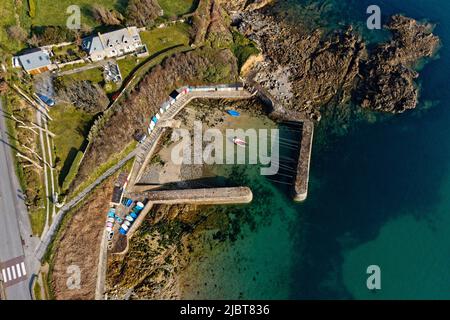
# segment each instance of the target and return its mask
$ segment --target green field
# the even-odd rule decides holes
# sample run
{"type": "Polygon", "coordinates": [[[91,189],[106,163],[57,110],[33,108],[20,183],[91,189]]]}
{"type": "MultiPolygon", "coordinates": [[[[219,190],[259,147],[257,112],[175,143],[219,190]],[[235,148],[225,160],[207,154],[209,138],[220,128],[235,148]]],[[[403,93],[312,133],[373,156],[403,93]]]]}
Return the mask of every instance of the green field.
{"type": "Polygon", "coordinates": [[[58,182],[60,187],[69,171],[78,151],[86,141],[86,136],[93,117],[71,105],[59,105],[51,108],[50,115],[53,119],[50,123],[49,129],[57,136],[53,139],[56,156],[59,160],[56,168],[59,173],[58,182]]]}
{"type": "Polygon", "coordinates": [[[194,11],[197,5],[198,1],[199,0],[158,0],[158,2],[160,6],[164,11],[164,17],[170,18],[171,17],[181,16],[182,15],[194,11]]]}
{"type": "Polygon", "coordinates": [[[60,78],[65,82],[72,81],[76,81],[89,80],[95,83],[102,84],[104,79],[103,78],[103,73],[101,69],[99,68],[93,68],[87,70],[72,74],[63,76],[60,78]]]}
{"type": "Polygon", "coordinates": [[[26,13],[28,7],[25,5],[21,7],[14,7],[15,0],[3,0],[1,4],[0,17],[0,51],[5,51],[11,53],[18,51],[24,48],[24,44],[16,39],[12,39],[8,37],[6,30],[8,26],[17,25],[18,22],[20,22],[22,26],[24,22],[22,18],[26,13]],[[15,18],[17,14],[17,19],[15,18]]]}
{"type": "Polygon", "coordinates": [[[151,56],[163,50],[172,47],[176,45],[185,45],[189,44],[189,25],[184,23],[179,23],[163,28],[158,28],[148,31],[144,31],[140,33],[141,38],[143,43],[145,43],[151,56]]]}
{"type": "MultiPolygon", "coordinates": [[[[140,35],[143,43],[145,43],[149,52],[150,57],[153,57],[164,50],[180,45],[187,46],[189,43],[189,32],[188,34],[189,27],[188,25],[179,23],[165,28],[160,28],[141,32],[140,35]]],[[[133,56],[130,56],[117,61],[123,78],[126,79],[133,71],[137,67],[146,61],[144,57],[140,59],[133,56]]]]}
{"type": "Polygon", "coordinates": [[[98,4],[103,6],[108,9],[117,9],[121,10],[123,1],[119,0],[61,0],[36,0],[36,15],[32,20],[33,24],[37,26],[46,26],[50,25],[55,26],[65,26],[67,18],[71,15],[66,12],[68,7],[72,5],[77,5],[80,7],[81,15],[81,24],[87,25],[93,27],[99,26],[98,25],[91,15],[90,10],[93,3],[98,4]]]}

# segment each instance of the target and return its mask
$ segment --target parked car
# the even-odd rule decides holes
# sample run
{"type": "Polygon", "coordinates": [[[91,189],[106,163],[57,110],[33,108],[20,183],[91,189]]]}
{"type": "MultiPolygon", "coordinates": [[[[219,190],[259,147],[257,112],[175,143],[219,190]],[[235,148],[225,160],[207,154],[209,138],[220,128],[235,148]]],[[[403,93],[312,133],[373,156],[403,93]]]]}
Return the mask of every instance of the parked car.
{"type": "Polygon", "coordinates": [[[136,219],[138,216],[139,215],[133,212],[131,212],[130,215],[133,219],[136,219]]]}
{"type": "Polygon", "coordinates": [[[127,215],[125,219],[128,221],[133,222],[135,219],[130,215],[128,215],[128,217],[127,215]]]}
{"type": "Polygon", "coordinates": [[[120,228],[119,231],[119,233],[123,234],[121,235],[126,235],[127,233],[127,231],[122,228],[120,228]]]}
{"type": "Polygon", "coordinates": [[[132,199],[127,199],[125,206],[128,207],[130,207],[132,205],[133,201],[132,199]]]}
{"type": "Polygon", "coordinates": [[[37,93],[37,95],[39,98],[41,100],[46,104],[51,107],[55,105],[55,104],[54,100],[46,96],[39,93],[37,93]]]}
{"type": "Polygon", "coordinates": [[[114,217],[108,217],[107,222],[109,222],[114,223],[115,221],[114,217]]]}
{"type": "Polygon", "coordinates": [[[123,224],[121,227],[121,229],[126,230],[124,231],[128,231],[129,227],[127,225],[123,224]]]}
{"type": "Polygon", "coordinates": [[[127,220],[121,225],[124,226],[125,225],[129,227],[131,226],[131,222],[127,220]]]}

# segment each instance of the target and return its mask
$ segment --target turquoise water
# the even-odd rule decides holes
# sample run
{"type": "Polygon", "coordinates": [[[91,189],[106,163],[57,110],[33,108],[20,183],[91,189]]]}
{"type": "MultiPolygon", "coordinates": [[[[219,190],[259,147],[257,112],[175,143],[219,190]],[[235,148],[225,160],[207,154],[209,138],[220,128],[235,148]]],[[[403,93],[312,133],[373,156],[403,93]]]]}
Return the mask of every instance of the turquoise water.
{"type": "MultiPolygon", "coordinates": [[[[292,203],[285,187],[250,173],[238,177],[251,186],[255,195],[254,203],[246,207],[234,207],[230,210],[236,217],[253,217],[242,224],[238,238],[224,243],[197,267],[209,276],[204,289],[192,297],[228,298],[341,299],[365,299],[450,298],[450,96],[448,88],[450,69],[450,53],[447,45],[450,41],[450,2],[433,0],[423,1],[392,0],[388,1],[298,1],[290,1],[286,10],[300,10],[299,4],[320,2],[329,26],[352,22],[364,27],[367,5],[379,4],[384,17],[398,12],[437,23],[435,33],[441,37],[443,44],[439,59],[429,62],[421,72],[421,102],[417,110],[400,115],[356,124],[342,136],[317,137],[313,152],[309,196],[306,202],[299,204],[292,203]],[[371,291],[366,288],[366,270],[369,265],[378,265],[381,270],[381,290],[371,291]]],[[[372,34],[362,28],[366,38],[372,40],[384,37],[383,32],[376,31],[372,34]]]]}

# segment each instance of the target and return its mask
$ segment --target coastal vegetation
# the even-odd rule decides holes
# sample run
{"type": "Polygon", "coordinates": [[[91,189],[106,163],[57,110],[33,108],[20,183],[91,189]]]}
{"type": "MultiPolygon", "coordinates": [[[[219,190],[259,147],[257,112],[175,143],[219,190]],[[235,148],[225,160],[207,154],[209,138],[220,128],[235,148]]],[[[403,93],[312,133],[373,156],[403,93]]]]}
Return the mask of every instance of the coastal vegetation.
{"type": "Polygon", "coordinates": [[[240,70],[246,61],[253,55],[258,55],[259,51],[255,43],[250,40],[237,31],[233,30],[232,35],[233,33],[233,39],[232,50],[235,56],[237,57],[239,70],[240,70]]]}

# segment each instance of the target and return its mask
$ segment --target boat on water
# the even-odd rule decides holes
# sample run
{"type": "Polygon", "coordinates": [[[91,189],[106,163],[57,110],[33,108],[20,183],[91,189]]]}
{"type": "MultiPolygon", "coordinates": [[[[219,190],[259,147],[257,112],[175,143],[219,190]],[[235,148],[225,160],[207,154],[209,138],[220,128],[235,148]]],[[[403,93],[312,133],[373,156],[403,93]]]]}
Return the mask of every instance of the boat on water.
{"type": "Polygon", "coordinates": [[[240,146],[244,147],[248,144],[245,141],[236,137],[233,138],[233,143],[240,146]]]}

